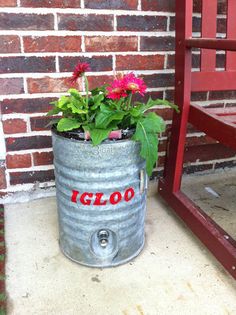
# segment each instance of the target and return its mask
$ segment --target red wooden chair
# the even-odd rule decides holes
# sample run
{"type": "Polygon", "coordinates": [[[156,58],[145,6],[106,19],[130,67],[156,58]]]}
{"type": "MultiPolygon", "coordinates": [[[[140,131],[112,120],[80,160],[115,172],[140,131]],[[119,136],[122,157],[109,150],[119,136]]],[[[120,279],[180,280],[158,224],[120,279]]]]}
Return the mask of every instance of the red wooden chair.
{"type": "Polygon", "coordinates": [[[191,105],[191,91],[215,91],[236,90],[236,41],[236,0],[228,0],[227,13],[227,37],[223,39],[216,39],[217,17],[217,0],[202,0],[202,27],[201,38],[192,38],[192,24],[193,0],[176,0],[176,72],[175,95],[175,103],[180,107],[180,114],[174,114],[164,174],[164,178],[160,180],[158,190],[162,197],[166,200],[179,216],[208,248],[229,272],[236,279],[236,242],[201,209],[181,191],[181,182],[183,167],[183,162],[187,124],[191,123],[198,129],[225,145],[236,150],[236,107],[224,109],[219,108],[215,109],[205,108],[195,105],[191,105]],[[192,72],[192,48],[201,48],[201,68],[199,72],[192,72]],[[216,50],[226,50],[226,62],[225,71],[216,71],[216,50]]]}

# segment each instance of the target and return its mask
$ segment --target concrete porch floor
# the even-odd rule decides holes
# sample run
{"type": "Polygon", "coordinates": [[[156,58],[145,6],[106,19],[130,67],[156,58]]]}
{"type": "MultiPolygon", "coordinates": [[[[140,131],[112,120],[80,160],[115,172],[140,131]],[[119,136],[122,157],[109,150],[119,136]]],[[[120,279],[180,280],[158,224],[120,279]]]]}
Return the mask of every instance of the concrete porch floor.
{"type": "MultiPolygon", "coordinates": [[[[59,315],[228,315],[236,315],[236,283],[224,270],[214,258],[191,233],[160,198],[153,193],[156,189],[156,183],[152,183],[149,190],[148,207],[146,223],[146,243],[141,255],[131,262],[119,267],[108,269],[93,269],[81,266],[68,260],[59,250],[56,205],[54,197],[42,199],[20,204],[9,204],[5,206],[6,227],[7,263],[6,271],[7,275],[8,315],[42,315],[46,314],[59,315]]],[[[220,176],[208,175],[187,177],[186,188],[196,199],[203,194],[204,185],[197,184],[206,182],[208,186],[219,181],[226,184],[233,175],[236,183],[236,171],[222,172],[220,176]]],[[[223,205],[230,205],[230,197],[227,193],[223,205]]],[[[228,225],[232,231],[231,218],[227,215],[228,225]]],[[[235,198],[235,189],[231,189],[233,198],[235,198]]],[[[215,201],[210,192],[209,199],[215,201]]],[[[219,198],[224,198],[223,193],[219,198]]],[[[213,203],[208,203],[210,208],[213,203]]],[[[234,209],[236,205],[232,203],[234,209]]]]}

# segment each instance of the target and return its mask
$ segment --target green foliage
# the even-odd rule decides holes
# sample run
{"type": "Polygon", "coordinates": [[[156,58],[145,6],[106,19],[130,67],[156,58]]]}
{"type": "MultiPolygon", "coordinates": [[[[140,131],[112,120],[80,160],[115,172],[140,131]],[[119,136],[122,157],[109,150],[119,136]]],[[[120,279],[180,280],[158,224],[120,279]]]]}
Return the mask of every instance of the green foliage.
{"type": "Polygon", "coordinates": [[[178,111],[177,106],[165,100],[162,100],[149,98],[146,104],[138,102],[132,104],[131,100],[132,94],[117,100],[108,99],[105,85],[86,93],[86,96],[82,96],[80,92],[75,89],[70,89],[67,96],[63,96],[56,101],[51,103],[55,107],[47,113],[48,116],[57,115],[61,116],[52,121],[56,124],[58,132],[63,132],[78,129],[84,131],[89,132],[93,145],[99,145],[103,140],[107,139],[112,130],[131,128],[135,130],[132,140],[141,142],[141,150],[140,154],[146,161],[146,167],[148,175],[151,175],[153,168],[158,156],[158,135],[165,130],[165,124],[162,118],[155,113],[147,111],[155,106],[161,105],[168,106],[178,111]]]}
{"type": "Polygon", "coordinates": [[[165,124],[162,118],[154,113],[152,112],[144,116],[140,117],[137,121],[135,134],[133,135],[132,139],[136,141],[141,141],[141,150],[140,154],[146,161],[146,167],[147,173],[150,177],[154,165],[157,160],[158,156],[157,146],[158,148],[158,139],[157,135],[165,130],[165,124]]]}

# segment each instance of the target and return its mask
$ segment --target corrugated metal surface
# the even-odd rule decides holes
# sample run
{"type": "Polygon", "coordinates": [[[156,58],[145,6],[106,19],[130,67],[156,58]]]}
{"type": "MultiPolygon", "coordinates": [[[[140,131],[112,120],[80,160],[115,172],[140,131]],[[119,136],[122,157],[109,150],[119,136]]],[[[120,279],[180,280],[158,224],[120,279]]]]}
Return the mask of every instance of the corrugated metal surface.
{"type": "Polygon", "coordinates": [[[140,147],[138,143],[129,140],[119,141],[108,141],[98,146],[94,146],[89,142],[80,141],[66,138],[53,134],[53,145],[59,219],[60,246],[65,255],[77,262],[86,265],[97,267],[105,267],[119,265],[138,255],[144,244],[144,225],[146,201],[146,189],[142,188],[146,181],[145,162],[139,155],[140,147]]]}

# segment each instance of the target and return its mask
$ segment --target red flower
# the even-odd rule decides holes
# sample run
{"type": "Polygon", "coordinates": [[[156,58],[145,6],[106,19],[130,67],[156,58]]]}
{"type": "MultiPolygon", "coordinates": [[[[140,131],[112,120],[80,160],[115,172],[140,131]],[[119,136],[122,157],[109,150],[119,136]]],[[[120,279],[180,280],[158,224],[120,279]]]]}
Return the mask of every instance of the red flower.
{"type": "Polygon", "coordinates": [[[130,92],[133,94],[138,93],[142,95],[145,93],[147,88],[143,80],[137,77],[132,73],[130,73],[118,79],[114,80],[110,87],[107,88],[108,92],[108,93],[107,97],[113,99],[119,99],[122,97],[127,97],[130,92]]]}
{"type": "Polygon", "coordinates": [[[75,68],[75,69],[71,78],[70,77],[70,81],[73,85],[74,84],[76,83],[78,78],[80,77],[86,72],[91,70],[89,64],[87,63],[81,63],[79,62],[75,68]]]}
{"type": "Polygon", "coordinates": [[[107,87],[108,93],[107,97],[114,100],[115,99],[120,99],[122,97],[127,97],[127,94],[125,90],[124,89],[123,83],[123,79],[117,79],[113,81],[110,87],[107,87]]]}
{"type": "Polygon", "coordinates": [[[125,76],[124,75],[123,82],[124,90],[129,91],[133,94],[138,93],[142,95],[146,92],[147,87],[144,82],[143,79],[137,77],[132,73],[130,73],[125,76]]]}

